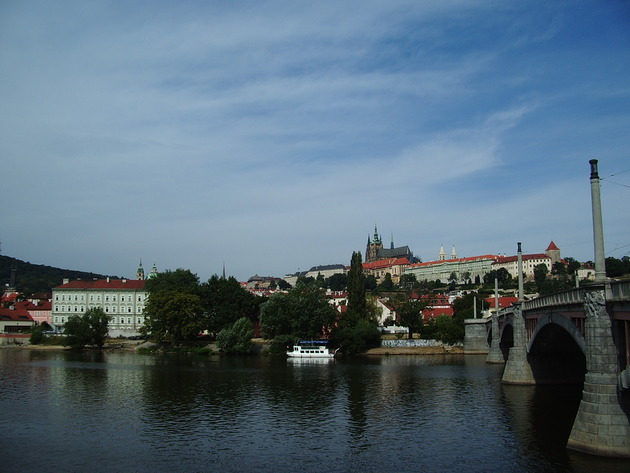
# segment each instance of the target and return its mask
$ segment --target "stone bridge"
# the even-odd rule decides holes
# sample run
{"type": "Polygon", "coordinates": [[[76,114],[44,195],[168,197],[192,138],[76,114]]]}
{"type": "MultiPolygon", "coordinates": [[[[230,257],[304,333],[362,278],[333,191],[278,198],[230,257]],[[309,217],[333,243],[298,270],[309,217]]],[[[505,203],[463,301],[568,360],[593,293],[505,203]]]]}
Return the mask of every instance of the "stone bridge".
{"type": "Polygon", "coordinates": [[[505,363],[503,383],[523,385],[574,383],[584,384],[582,399],[568,444],[568,448],[601,455],[630,457],[630,280],[597,284],[521,302],[488,318],[466,320],[465,353],[487,354],[488,363],[505,363]]]}

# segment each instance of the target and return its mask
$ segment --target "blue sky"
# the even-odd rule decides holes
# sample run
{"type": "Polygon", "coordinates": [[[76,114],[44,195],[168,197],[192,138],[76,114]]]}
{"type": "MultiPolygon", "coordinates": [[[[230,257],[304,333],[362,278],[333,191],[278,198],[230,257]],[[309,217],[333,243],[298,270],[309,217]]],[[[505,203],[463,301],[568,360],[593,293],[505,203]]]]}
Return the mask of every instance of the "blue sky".
{"type": "Polygon", "coordinates": [[[0,4],[0,98],[0,156],[3,172],[0,239],[2,254],[41,264],[132,277],[141,257],[147,269],[155,261],[159,269],[189,268],[204,280],[223,269],[243,281],[254,274],[279,276],[321,264],[349,263],[352,251],[362,251],[376,224],[386,244],[407,245],[426,262],[436,259],[441,244],[460,255],[514,254],[519,240],[527,253],[543,252],[552,239],[565,256],[593,260],[589,159],[599,159],[607,256],[621,257],[630,253],[630,1],[515,2],[497,1],[210,1],[28,1],[5,1],[0,4]]]}

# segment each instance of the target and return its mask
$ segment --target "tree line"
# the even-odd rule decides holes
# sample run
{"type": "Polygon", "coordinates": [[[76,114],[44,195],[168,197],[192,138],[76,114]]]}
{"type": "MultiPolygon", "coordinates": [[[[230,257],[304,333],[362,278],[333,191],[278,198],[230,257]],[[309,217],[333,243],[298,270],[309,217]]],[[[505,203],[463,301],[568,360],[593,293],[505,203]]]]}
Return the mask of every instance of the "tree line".
{"type": "Polygon", "coordinates": [[[342,315],[330,305],[322,288],[312,281],[300,280],[287,293],[277,293],[269,298],[254,295],[242,287],[236,279],[213,276],[205,283],[201,283],[196,275],[187,270],[166,271],[147,281],[148,299],[145,309],[145,325],[142,330],[157,342],[178,343],[194,340],[203,333],[216,338],[218,347],[224,352],[241,353],[250,351],[254,325],[258,324],[262,337],[271,341],[272,351],[285,352],[288,346],[301,339],[329,339],[331,344],[349,353],[355,353],[379,344],[380,336],[377,326],[376,311],[367,306],[361,252],[353,254],[350,270],[347,276],[348,300],[347,309],[342,315]]]}

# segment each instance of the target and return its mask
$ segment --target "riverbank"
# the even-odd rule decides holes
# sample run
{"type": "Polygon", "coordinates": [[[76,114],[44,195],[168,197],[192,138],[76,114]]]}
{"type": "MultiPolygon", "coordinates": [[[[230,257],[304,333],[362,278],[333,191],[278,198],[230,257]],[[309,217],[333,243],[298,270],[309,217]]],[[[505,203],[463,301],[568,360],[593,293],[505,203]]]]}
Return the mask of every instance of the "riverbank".
{"type": "Polygon", "coordinates": [[[382,347],[370,349],[363,354],[376,356],[385,355],[432,355],[455,354],[464,354],[463,347],[459,346],[452,347],[448,346],[428,346],[424,347],[382,347]]]}
{"type": "MultiPolygon", "coordinates": [[[[369,349],[363,355],[371,356],[394,355],[433,355],[456,354],[463,354],[463,347],[459,346],[422,346],[420,347],[382,347],[369,349]]],[[[119,339],[108,339],[102,350],[111,351],[109,350],[136,352],[140,348],[150,349],[157,345],[147,340],[139,340],[119,339]]],[[[37,350],[70,350],[70,348],[62,345],[41,345],[22,344],[20,345],[5,345],[0,348],[25,348],[37,350]]],[[[268,348],[268,342],[261,339],[253,339],[254,353],[259,354],[265,352],[265,348],[268,348]]],[[[210,353],[219,353],[215,343],[209,343],[210,353]]]]}

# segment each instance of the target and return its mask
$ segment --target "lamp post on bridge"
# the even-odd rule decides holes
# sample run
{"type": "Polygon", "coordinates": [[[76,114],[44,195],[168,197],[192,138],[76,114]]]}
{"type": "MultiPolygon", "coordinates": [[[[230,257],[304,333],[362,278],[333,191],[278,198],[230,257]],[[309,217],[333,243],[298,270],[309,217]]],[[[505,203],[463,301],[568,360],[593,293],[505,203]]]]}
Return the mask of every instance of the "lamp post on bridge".
{"type": "Polygon", "coordinates": [[[584,295],[584,309],[585,313],[584,334],[586,345],[586,371],[582,397],[567,445],[571,449],[599,455],[625,457],[630,458],[630,420],[620,405],[621,393],[618,354],[613,335],[614,328],[607,307],[606,295],[609,290],[609,282],[606,276],[601,203],[597,159],[589,160],[591,168],[590,180],[591,184],[595,262],[596,272],[594,286],[588,286],[584,295]]]}
{"type": "Polygon", "coordinates": [[[532,370],[527,357],[527,335],[525,321],[523,317],[522,308],[524,300],[524,287],[522,263],[522,255],[521,242],[517,242],[517,264],[519,295],[519,299],[514,308],[511,317],[513,332],[513,345],[509,350],[509,355],[503,375],[502,382],[508,384],[533,385],[535,382],[532,370]]]}
{"type": "Polygon", "coordinates": [[[600,180],[598,173],[598,160],[594,159],[589,161],[591,168],[590,180],[591,186],[592,208],[595,263],[595,283],[602,283],[606,281],[605,254],[604,247],[603,224],[601,205],[600,180]]]}

